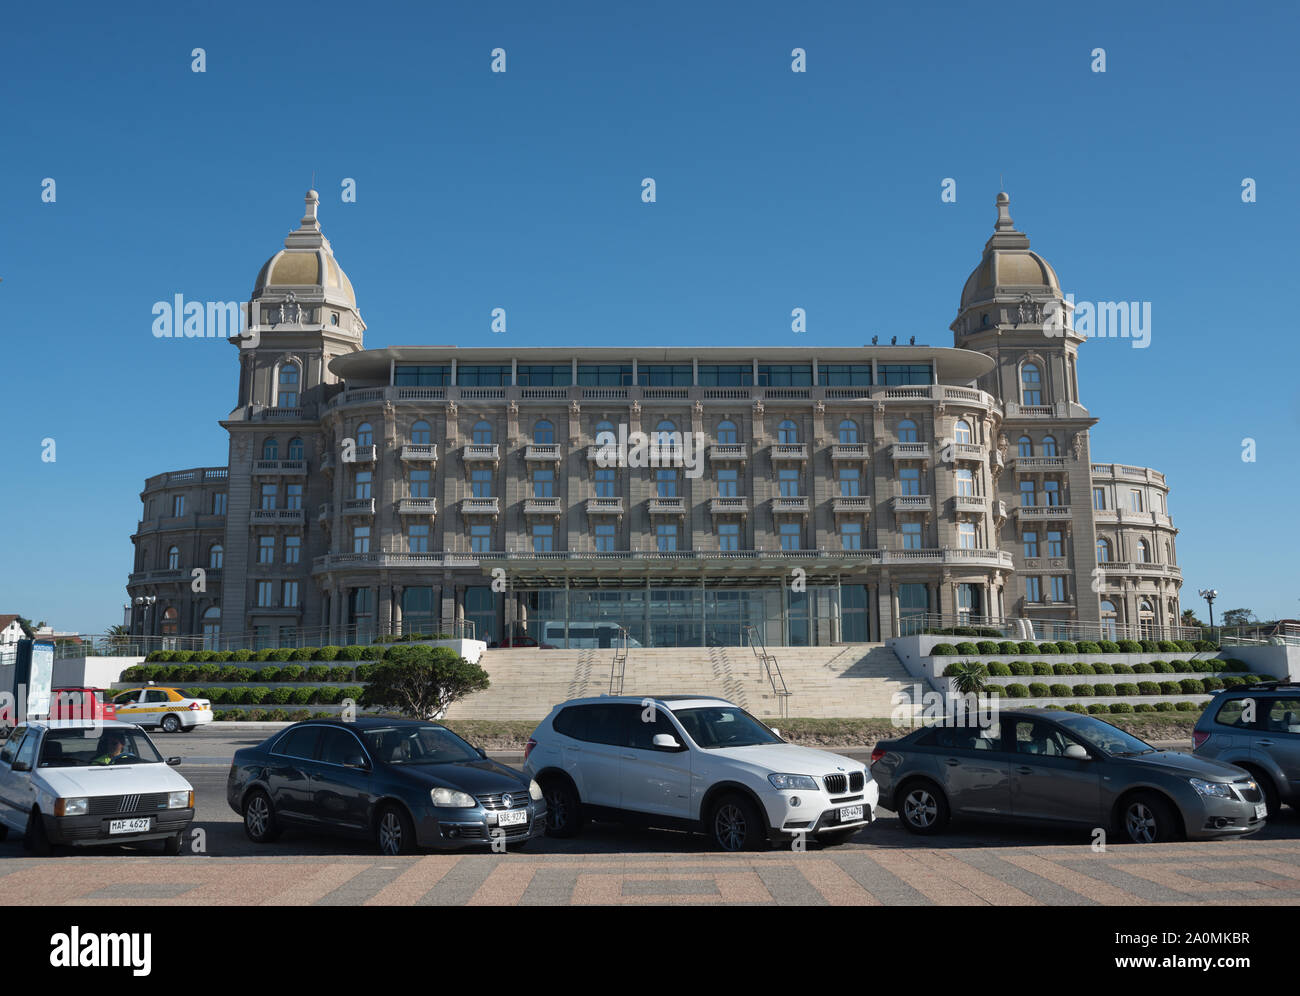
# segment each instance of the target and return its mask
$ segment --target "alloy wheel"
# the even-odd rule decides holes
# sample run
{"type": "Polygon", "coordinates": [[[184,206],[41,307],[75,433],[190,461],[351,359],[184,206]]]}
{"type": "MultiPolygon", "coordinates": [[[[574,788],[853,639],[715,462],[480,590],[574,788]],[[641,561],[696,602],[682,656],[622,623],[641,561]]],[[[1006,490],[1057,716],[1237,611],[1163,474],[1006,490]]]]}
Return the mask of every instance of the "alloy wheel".
{"type": "Polygon", "coordinates": [[[1126,814],[1126,827],[1131,839],[1140,843],[1151,843],[1157,840],[1158,834],[1158,826],[1154,813],[1145,803],[1135,802],[1128,807],[1126,814]]]}
{"type": "Polygon", "coordinates": [[[557,787],[545,793],[545,800],[547,804],[547,819],[552,830],[562,830],[568,825],[569,816],[564,792],[557,787]]]}
{"type": "Polygon", "coordinates": [[[718,808],[715,814],[714,821],[715,836],[720,846],[727,851],[737,851],[743,849],[748,831],[745,815],[735,803],[726,803],[718,808]]]}
{"type": "Polygon", "coordinates": [[[401,822],[397,814],[390,810],[382,816],[379,828],[379,842],[381,853],[388,855],[396,855],[401,853],[402,841],[402,831],[401,822]]]}
{"type": "Polygon", "coordinates": [[[250,836],[256,839],[261,839],[265,834],[269,820],[269,809],[264,796],[258,795],[251,799],[245,810],[245,824],[250,836]]]}
{"type": "Polygon", "coordinates": [[[918,788],[908,793],[904,801],[904,817],[913,826],[924,829],[930,827],[935,821],[938,809],[934,798],[926,789],[918,788]]]}

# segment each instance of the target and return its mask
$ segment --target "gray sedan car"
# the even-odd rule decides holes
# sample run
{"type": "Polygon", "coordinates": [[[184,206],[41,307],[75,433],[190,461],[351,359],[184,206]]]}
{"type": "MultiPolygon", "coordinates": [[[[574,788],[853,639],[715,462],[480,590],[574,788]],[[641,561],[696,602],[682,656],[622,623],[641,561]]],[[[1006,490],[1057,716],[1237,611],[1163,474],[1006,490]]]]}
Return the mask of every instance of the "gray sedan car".
{"type": "Polygon", "coordinates": [[[1266,812],[1262,791],[1248,772],[1232,765],[1172,751],[1163,751],[1095,717],[1066,711],[1024,709],[995,712],[989,725],[934,725],[876,745],[870,771],[880,789],[880,805],[898,812],[904,827],[918,834],[938,833],[956,816],[1100,828],[1137,843],[1251,834],[1264,826],[1266,812]]]}

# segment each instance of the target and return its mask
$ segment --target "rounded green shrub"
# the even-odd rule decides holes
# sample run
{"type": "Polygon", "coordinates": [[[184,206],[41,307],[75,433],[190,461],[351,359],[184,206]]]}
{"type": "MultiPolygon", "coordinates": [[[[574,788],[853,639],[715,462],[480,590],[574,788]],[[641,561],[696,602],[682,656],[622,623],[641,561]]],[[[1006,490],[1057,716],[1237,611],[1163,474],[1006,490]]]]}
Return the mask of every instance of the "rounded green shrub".
{"type": "Polygon", "coordinates": [[[335,682],[352,681],[354,677],[354,669],[347,666],[337,665],[330,668],[329,673],[329,680],[335,682]]]}
{"type": "Polygon", "coordinates": [[[316,648],[306,647],[301,647],[294,650],[288,660],[303,662],[314,660],[314,653],[316,648]]]}
{"type": "Polygon", "coordinates": [[[315,649],[312,656],[313,660],[329,662],[338,658],[340,649],[338,646],[331,645],[320,647],[315,649]]]}
{"type": "Polygon", "coordinates": [[[1073,686],[1073,695],[1076,697],[1090,697],[1096,694],[1094,686],[1086,683],[1080,683],[1073,686]]]}
{"type": "Polygon", "coordinates": [[[1106,704],[1100,703],[1095,703],[1087,705],[1087,712],[1090,714],[1105,714],[1109,712],[1111,707],[1106,704]]]}
{"type": "Polygon", "coordinates": [[[287,664],[279,669],[279,681],[299,681],[303,679],[305,672],[305,668],[299,664],[287,664]]]}
{"type": "Polygon", "coordinates": [[[1171,712],[1175,711],[1175,703],[1166,701],[1157,703],[1155,704],[1157,712],[1171,712]]]}
{"type": "Polygon", "coordinates": [[[1164,681],[1159,684],[1160,694],[1171,695],[1181,694],[1181,689],[1178,681],[1164,681]]]}
{"type": "Polygon", "coordinates": [[[1086,714],[1088,710],[1083,704],[1070,703],[1065,706],[1065,710],[1077,713],[1082,713],[1086,714]]]}
{"type": "Polygon", "coordinates": [[[1207,692],[1217,691],[1225,688],[1224,679],[1216,676],[1210,676],[1202,679],[1202,684],[1207,692]]]}
{"type": "Polygon", "coordinates": [[[1133,706],[1128,703],[1116,703],[1109,706],[1109,711],[1112,713],[1130,713],[1134,711],[1133,706]]]}
{"type": "Polygon", "coordinates": [[[1198,712],[1203,707],[1199,704],[1194,702],[1184,702],[1175,703],[1176,710],[1182,712],[1198,712]]]}
{"type": "Polygon", "coordinates": [[[1045,684],[1040,682],[1033,682],[1028,685],[1029,696],[1039,698],[1048,697],[1050,693],[1049,687],[1045,684]]]}
{"type": "Polygon", "coordinates": [[[337,704],[342,697],[342,689],[338,687],[326,686],[318,689],[317,694],[316,701],[322,704],[337,704]]]}
{"type": "Polygon", "coordinates": [[[1094,686],[1096,696],[1113,696],[1116,694],[1114,685],[1109,683],[1099,683],[1094,686]]]}
{"type": "Polygon", "coordinates": [[[961,642],[956,645],[957,653],[961,655],[972,656],[981,652],[975,643],[971,642],[961,642]]]}
{"type": "Polygon", "coordinates": [[[1139,686],[1134,683],[1127,682],[1123,683],[1115,684],[1116,696],[1131,696],[1139,694],[1139,686]]]}
{"type": "Polygon", "coordinates": [[[1050,690],[1052,695],[1056,697],[1071,697],[1074,693],[1071,685],[1061,683],[1051,684],[1050,690]]]}
{"type": "Polygon", "coordinates": [[[1132,666],[1122,663],[1117,663],[1112,665],[1112,670],[1115,675],[1131,675],[1135,673],[1132,666]]]}
{"type": "Polygon", "coordinates": [[[366,648],[358,645],[347,645],[339,648],[338,659],[346,661],[359,661],[365,659],[366,648]]]}
{"type": "Polygon", "coordinates": [[[1151,664],[1143,662],[1138,662],[1132,666],[1133,673],[1138,674],[1148,674],[1153,673],[1153,668],[1151,664]]]}
{"type": "Polygon", "coordinates": [[[301,686],[291,690],[290,703],[301,705],[310,703],[317,691],[316,686],[301,686]]]}
{"type": "Polygon", "coordinates": [[[1150,681],[1137,682],[1139,695],[1156,695],[1160,694],[1160,685],[1156,682],[1150,681]]]}
{"type": "Polygon", "coordinates": [[[281,685],[281,686],[270,688],[264,700],[265,701],[275,705],[282,705],[288,702],[294,689],[281,685]]]}
{"type": "Polygon", "coordinates": [[[999,653],[998,643],[991,641],[981,641],[976,644],[978,653],[982,655],[995,655],[999,653]]]}
{"type": "Polygon", "coordinates": [[[1019,652],[1019,647],[1016,642],[1008,641],[1003,641],[999,643],[998,653],[1001,655],[1011,655],[1019,652]]]}
{"type": "Polygon", "coordinates": [[[1097,642],[1091,641],[1081,641],[1077,643],[1077,652],[1085,654],[1097,654],[1103,652],[1100,646],[1097,642]]]}
{"type": "Polygon", "coordinates": [[[1022,641],[1017,644],[1017,652],[1024,654],[1033,654],[1038,652],[1038,645],[1030,641],[1022,641]]]}
{"type": "Polygon", "coordinates": [[[1099,675],[1110,674],[1114,673],[1112,665],[1105,662],[1093,662],[1091,666],[1094,673],[1099,675]]]}
{"type": "Polygon", "coordinates": [[[1051,666],[1045,662],[1041,661],[1036,661],[1031,664],[1033,674],[1045,676],[1051,675],[1054,673],[1051,666]]]}
{"type": "Polygon", "coordinates": [[[1181,690],[1185,694],[1202,694],[1206,691],[1204,683],[1201,679],[1186,678],[1179,682],[1181,690]]]}
{"type": "Polygon", "coordinates": [[[266,700],[272,689],[265,686],[251,686],[247,692],[246,701],[252,704],[260,704],[266,700]]]}
{"type": "Polygon", "coordinates": [[[351,699],[355,700],[360,698],[364,691],[362,686],[352,685],[354,686],[346,686],[341,689],[343,699],[351,699]]]}
{"type": "Polygon", "coordinates": [[[230,661],[237,662],[251,661],[253,655],[251,651],[246,649],[239,649],[231,652],[230,661]]]}
{"type": "Polygon", "coordinates": [[[1075,674],[1073,666],[1065,663],[1056,663],[1052,665],[1053,673],[1056,675],[1071,675],[1075,674]]]}
{"type": "Polygon", "coordinates": [[[1053,655],[1061,652],[1057,644],[1053,642],[1043,642],[1038,644],[1037,651],[1044,654],[1053,655]]]}
{"type": "Polygon", "coordinates": [[[1028,662],[1022,661],[1013,661],[1008,665],[1012,674],[1018,676],[1028,676],[1034,673],[1032,666],[1028,662]]]}
{"type": "Polygon", "coordinates": [[[314,664],[306,667],[306,679],[313,681],[329,681],[330,669],[329,665],[320,664],[314,664]]]}
{"type": "Polygon", "coordinates": [[[1156,705],[1151,703],[1142,703],[1134,706],[1135,712],[1148,713],[1152,713],[1156,712],[1156,705]]]}
{"type": "Polygon", "coordinates": [[[1155,661],[1151,662],[1153,669],[1156,673],[1162,673],[1166,674],[1174,672],[1173,666],[1164,661],[1155,661]]]}
{"type": "Polygon", "coordinates": [[[1114,641],[1106,640],[1102,640],[1097,643],[1100,649],[1100,652],[1106,654],[1113,654],[1121,652],[1119,644],[1114,641]]]}
{"type": "Polygon", "coordinates": [[[1091,675],[1096,673],[1091,665],[1085,662],[1074,662],[1073,667],[1076,674],[1085,675],[1091,675]]]}
{"type": "Polygon", "coordinates": [[[1021,698],[1028,697],[1028,689],[1025,685],[1018,683],[1012,683],[1005,686],[1005,693],[1008,697],[1015,698],[1021,698]]]}
{"type": "MultiPolygon", "coordinates": [[[[937,643],[932,647],[930,652],[932,656],[958,656],[958,650],[955,645],[948,643],[937,643]]],[[[350,659],[361,659],[359,658],[347,658],[350,659]]]]}
{"type": "Polygon", "coordinates": [[[257,671],[257,676],[260,681],[273,682],[280,680],[281,667],[274,665],[266,665],[257,671]]]}

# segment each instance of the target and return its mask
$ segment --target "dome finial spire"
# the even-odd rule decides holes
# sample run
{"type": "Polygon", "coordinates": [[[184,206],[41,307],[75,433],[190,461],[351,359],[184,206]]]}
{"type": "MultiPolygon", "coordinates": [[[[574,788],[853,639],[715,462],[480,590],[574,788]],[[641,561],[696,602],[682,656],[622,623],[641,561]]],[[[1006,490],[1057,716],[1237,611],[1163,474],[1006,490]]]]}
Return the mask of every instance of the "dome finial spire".
{"type": "Polygon", "coordinates": [[[1009,196],[1003,191],[997,195],[996,204],[998,211],[998,216],[994,231],[1014,231],[1014,224],[1009,212],[1009,196]]]}
{"type": "Polygon", "coordinates": [[[308,189],[305,198],[306,210],[300,224],[302,229],[319,231],[320,227],[317,215],[317,209],[320,197],[315,189],[308,189]]]}

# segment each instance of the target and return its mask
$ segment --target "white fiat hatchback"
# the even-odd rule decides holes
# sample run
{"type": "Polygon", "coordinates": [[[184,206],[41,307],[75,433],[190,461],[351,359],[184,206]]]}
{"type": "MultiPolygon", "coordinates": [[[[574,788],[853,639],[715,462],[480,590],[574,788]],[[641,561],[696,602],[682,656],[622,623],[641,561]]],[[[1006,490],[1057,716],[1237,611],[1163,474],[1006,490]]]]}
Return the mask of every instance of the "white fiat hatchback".
{"type": "Polygon", "coordinates": [[[184,834],[194,816],[194,794],[190,783],[171,767],[181,762],[179,757],[164,759],[141,728],[119,721],[66,720],[30,723],[17,727],[0,746],[0,839],[12,831],[23,835],[24,845],[36,855],[49,854],[52,845],[92,846],[162,840],[164,854],[180,854],[184,834]]]}
{"type": "Polygon", "coordinates": [[[549,835],[561,837],[575,836],[587,820],[601,817],[705,832],[720,849],[732,851],[761,849],[774,838],[842,843],[873,820],[879,792],[864,764],[836,754],[786,743],[776,732],[738,706],[718,698],[695,696],[622,697],[576,699],[555,707],[533,734],[526,749],[524,770],[540,784],[547,802],[549,835]]]}

